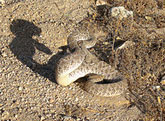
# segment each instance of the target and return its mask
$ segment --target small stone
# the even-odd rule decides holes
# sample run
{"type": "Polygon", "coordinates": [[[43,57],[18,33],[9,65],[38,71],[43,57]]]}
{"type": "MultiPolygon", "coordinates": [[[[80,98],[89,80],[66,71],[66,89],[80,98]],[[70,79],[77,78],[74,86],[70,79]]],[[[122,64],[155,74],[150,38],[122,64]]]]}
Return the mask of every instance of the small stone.
{"type": "Polygon", "coordinates": [[[96,2],[96,6],[105,5],[109,5],[108,0],[97,0],[96,2]]]}
{"type": "Polygon", "coordinates": [[[104,42],[105,45],[108,45],[110,43],[108,42],[104,42]]]}
{"type": "Polygon", "coordinates": [[[5,119],[10,115],[8,111],[6,111],[2,113],[2,120],[5,119]]]}
{"type": "Polygon", "coordinates": [[[53,104],[50,104],[50,107],[53,107],[53,104]]]}
{"type": "Polygon", "coordinates": [[[54,102],[54,99],[50,99],[49,102],[52,103],[54,102]]]}
{"type": "Polygon", "coordinates": [[[165,80],[162,80],[160,83],[163,85],[165,85],[165,80]]]}
{"type": "Polygon", "coordinates": [[[5,4],[5,0],[0,0],[0,4],[5,4]]]}
{"type": "Polygon", "coordinates": [[[76,98],[75,100],[77,103],[78,99],[78,98],[76,98]]]}
{"type": "Polygon", "coordinates": [[[165,76],[163,76],[160,83],[163,85],[165,85],[165,76]]]}
{"type": "Polygon", "coordinates": [[[2,54],[3,57],[7,57],[7,55],[4,51],[2,54]]]}
{"type": "Polygon", "coordinates": [[[15,118],[18,118],[18,115],[15,115],[15,118]]]}
{"type": "Polygon", "coordinates": [[[154,91],[155,90],[159,90],[160,88],[160,86],[153,86],[154,91]]]}
{"type": "Polygon", "coordinates": [[[133,17],[133,11],[129,11],[124,8],[123,6],[118,6],[120,7],[115,7],[111,8],[111,14],[112,16],[120,19],[121,20],[124,18],[126,18],[130,16],[133,17]]]}
{"type": "Polygon", "coordinates": [[[46,117],[41,116],[41,121],[43,121],[45,118],[46,117]]]}
{"type": "Polygon", "coordinates": [[[145,16],[145,19],[149,21],[153,20],[151,19],[153,18],[149,16],[145,16]]]}
{"type": "Polygon", "coordinates": [[[22,87],[17,88],[21,91],[22,89],[23,91],[23,87],[22,87]]]}
{"type": "Polygon", "coordinates": [[[122,40],[121,39],[119,36],[115,38],[118,40],[122,40]]]}

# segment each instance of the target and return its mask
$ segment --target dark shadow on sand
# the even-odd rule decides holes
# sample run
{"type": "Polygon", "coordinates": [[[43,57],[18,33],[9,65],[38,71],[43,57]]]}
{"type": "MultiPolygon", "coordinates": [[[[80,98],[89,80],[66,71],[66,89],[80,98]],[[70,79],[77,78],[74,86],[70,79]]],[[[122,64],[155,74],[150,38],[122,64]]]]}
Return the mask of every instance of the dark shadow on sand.
{"type": "Polygon", "coordinates": [[[33,72],[37,73],[47,78],[53,82],[55,82],[54,74],[54,70],[55,64],[56,63],[58,59],[60,59],[62,55],[66,52],[67,48],[68,47],[62,47],[60,48],[64,50],[63,51],[58,53],[55,55],[53,55],[47,63],[48,64],[40,64],[33,59],[34,53],[35,55],[35,50],[38,49],[38,50],[50,55],[52,54],[51,50],[43,44],[32,38],[34,36],[39,36],[41,32],[41,28],[38,27],[31,22],[21,19],[16,19],[18,20],[13,20],[10,26],[11,33],[12,32],[15,36],[15,37],[12,41],[9,46],[11,50],[17,58],[20,61],[25,65],[30,68],[33,72]]]}

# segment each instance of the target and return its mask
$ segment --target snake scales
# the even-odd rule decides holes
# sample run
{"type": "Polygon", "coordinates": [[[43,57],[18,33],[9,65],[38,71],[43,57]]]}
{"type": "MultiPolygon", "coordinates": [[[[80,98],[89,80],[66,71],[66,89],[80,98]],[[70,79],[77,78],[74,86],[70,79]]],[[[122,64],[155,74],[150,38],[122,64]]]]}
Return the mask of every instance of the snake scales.
{"type": "Polygon", "coordinates": [[[106,97],[115,96],[122,94],[127,88],[127,83],[125,79],[123,78],[121,74],[110,65],[105,62],[100,60],[94,55],[89,52],[88,49],[89,48],[93,47],[96,43],[98,38],[102,36],[106,36],[107,34],[106,32],[100,31],[97,27],[97,29],[94,27],[90,28],[92,27],[80,26],[82,27],[78,27],[68,36],[67,40],[70,52],[69,54],[63,57],[56,63],[55,74],[56,79],[57,83],[63,86],[66,86],[74,82],[78,79],[87,75],[89,75],[88,81],[85,83],[83,87],[86,91],[95,95],[104,96],[106,97]],[[102,83],[103,78],[108,83],[102,83]]]}

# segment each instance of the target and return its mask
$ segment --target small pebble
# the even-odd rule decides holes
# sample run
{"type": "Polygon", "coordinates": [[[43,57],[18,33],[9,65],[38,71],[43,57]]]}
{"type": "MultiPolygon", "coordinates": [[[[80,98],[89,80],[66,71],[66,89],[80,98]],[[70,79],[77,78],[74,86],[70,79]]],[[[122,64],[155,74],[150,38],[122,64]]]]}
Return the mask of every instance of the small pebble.
{"type": "Polygon", "coordinates": [[[159,90],[160,88],[160,86],[153,86],[153,89],[156,90],[156,89],[159,90]]]}
{"type": "Polygon", "coordinates": [[[6,111],[2,113],[3,120],[4,119],[5,119],[10,115],[8,111],[6,111]]]}
{"type": "Polygon", "coordinates": [[[0,0],[0,3],[3,4],[5,3],[5,0],[0,0]]]}
{"type": "Polygon", "coordinates": [[[165,85],[165,76],[163,76],[160,83],[163,85],[165,85]]]}
{"type": "Polygon", "coordinates": [[[124,18],[126,18],[130,16],[133,17],[133,11],[129,11],[124,8],[123,6],[118,6],[120,7],[115,7],[111,8],[111,15],[114,17],[118,18],[122,20],[124,18]]]}
{"type": "Polygon", "coordinates": [[[41,121],[42,121],[46,118],[42,116],[41,119],[41,121]]]}
{"type": "Polygon", "coordinates": [[[17,88],[21,91],[22,89],[23,91],[23,87],[22,87],[17,88]]]}
{"type": "Polygon", "coordinates": [[[165,80],[162,80],[160,83],[163,85],[165,85],[165,80]]]}
{"type": "Polygon", "coordinates": [[[105,5],[109,5],[108,0],[97,0],[96,2],[96,6],[105,5]]]}
{"type": "Polygon", "coordinates": [[[4,51],[2,54],[3,57],[7,57],[7,55],[4,51]]]}
{"type": "Polygon", "coordinates": [[[15,118],[18,118],[18,115],[15,115],[15,118]]]}
{"type": "Polygon", "coordinates": [[[149,21],[153,20],[151,19],[153,18],[149,16],[145,16],[145,19],[149,21]]]}
{"type": "Polygon", "coordinates": [[[108,45],[110,43],[108,42],[104,42],[105,45],[108,45]]]}

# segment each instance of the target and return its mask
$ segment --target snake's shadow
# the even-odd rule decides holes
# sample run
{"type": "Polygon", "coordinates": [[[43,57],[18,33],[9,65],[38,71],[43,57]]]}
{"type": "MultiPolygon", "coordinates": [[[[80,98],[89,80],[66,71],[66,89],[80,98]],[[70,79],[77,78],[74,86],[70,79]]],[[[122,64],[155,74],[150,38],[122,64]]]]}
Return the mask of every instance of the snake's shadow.
{"type": "Polygon", "coordinates": [[[37,73],[49,79],[50,81],[55,82],[56,82],[54,76],[54,70],[55,64],[67,50],[67,47],[62,47],[60,48],[64,51],[61,52],[56,53],[58,54],[52,56],[46,64],[40,64],[33,59],[34,53],[35,55],[35,50],[37,49],[40,51],[50,55],[52,54],[51,50],[43,44],[32,38],[34,36],[39,36],[41,32],[41,28],[38,27],[31,22],[21,19],[15,19],[17,20],[13,20],[10,26],[11,33],[12,32],[15,36],[15,37],[12,41],[9,46],[11,51],[12,51],[19,61],[20,61],[25,65],[30,68],[33,72],[37,73]]]}

